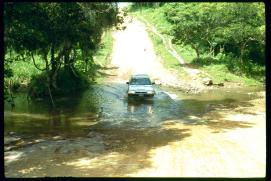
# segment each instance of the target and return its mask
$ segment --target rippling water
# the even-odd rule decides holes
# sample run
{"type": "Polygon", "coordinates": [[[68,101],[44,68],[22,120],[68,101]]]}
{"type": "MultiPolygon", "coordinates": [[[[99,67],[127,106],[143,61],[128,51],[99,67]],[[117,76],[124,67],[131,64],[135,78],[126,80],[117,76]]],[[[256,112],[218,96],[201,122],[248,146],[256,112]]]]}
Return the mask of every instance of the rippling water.
{"type": "MultiPolygon", "coordinates": [[[[16,107],[13,110],[10,105],[6,103],[4,111],[4,124],[5,138],[7,141],[11,133],[21,139],[13,144],[4,145],[10,147],[10,151],[5,151],[5,158],[6,174],[12,176],[19,177],[23,175],[34,176],[61,176],[74,175],[76,176],[91,175],[91,172],[73,172],[67,173],[63,171],[63,164],[68,161],[79,159],[85,156],[89,158],[96,158],[97,154],[112,154],[117,151],[122,154],[143,152],[157,146],[162,145],[168,142],[188,136],[187,130],[178,131],[170,130],[163,130],[159,129],[164,122],[175,120],[187,124],[200,124],[202,115],[207,112],[210,105],[217,105],[221,104],[233,107],[238,104],[259,97],[255,92],[262,90],[262,88],[257,88],[229,90],[221,89],[195,95],[193,94],[186,94],[173,88],[155,86],[156,94],[153,99],[128,101],[126,93],[127,89],[127,84],[111,83],[101,85],[96,85],[87,90],[82,93],[75,94],[70,97],[63,97],[55,99],[56,109],[52,109],[49,102],[44,100],[36,101],[28,101],[24,93],[17,94],[15,100],[16,107]],[[11,149],[16,143],[18,147],[11,149]],[[43,164],[38,172],[39,164],[43,164]],[[54,165],[52,170],[47,168],[54,165]],[[27,172],[23,168],[30,168],[27,172]],[[26,145],[22,149],[20,145],[26,145]],[[94,136],[89,134],[94,132],[94,136]],[[190,119],[194,117],[199,119],[190,119]],[[30,170],[34,168],[37,170],[30,170]]],[[[127,163],[135,163],[128,160],[127,163]]]]}

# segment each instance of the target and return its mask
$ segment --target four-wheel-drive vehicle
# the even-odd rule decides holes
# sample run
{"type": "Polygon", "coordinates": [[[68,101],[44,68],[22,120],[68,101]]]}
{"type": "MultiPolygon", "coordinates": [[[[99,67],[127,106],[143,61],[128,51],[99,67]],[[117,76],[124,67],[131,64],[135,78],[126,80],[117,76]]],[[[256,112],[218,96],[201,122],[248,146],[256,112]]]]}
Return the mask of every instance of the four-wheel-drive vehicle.
{"type": "Polygon", "coordinates": [[[128,92],[127,90],[128,96],[128,98],[135,97],[143,97],[141,98],[148,97],[152,97],[156,94],[155,93],[153,86],[154,83],[152,83],[148,75],[144,74],[135,74],[137,75],[132,75],[129,81],[128,83],[127,81],[128,87],[128,92]]]}

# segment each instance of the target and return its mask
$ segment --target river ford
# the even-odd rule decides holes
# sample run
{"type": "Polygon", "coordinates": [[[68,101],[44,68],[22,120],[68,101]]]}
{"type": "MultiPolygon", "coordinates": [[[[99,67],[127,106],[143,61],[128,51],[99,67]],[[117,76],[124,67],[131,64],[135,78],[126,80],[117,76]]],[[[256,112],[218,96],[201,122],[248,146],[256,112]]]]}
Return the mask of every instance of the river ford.
{"type": "Polygon", "coordinates": [[[80,94],[56,99],[57,109],[50,109],[50,102],[42,101],[28,101],[25,94],[17,94],[15,100],[16,107],[12,109],[9,104],[5,104],[4,120],[5,142],[4,150],[5,160],[5,177],[29,177],[60,176],[88,177],[105,176],[142,176],[212,177],[263,177],[265,173],[265,136],[265,94],[262,89],[215,90],[200,94],[186,94],[168,87],[155,86],[156,94],[153,100],[140,100],[128,101],[126,93],[128,85],[119,83],[108,83],[93,86],[88,90],[80,94]]]}

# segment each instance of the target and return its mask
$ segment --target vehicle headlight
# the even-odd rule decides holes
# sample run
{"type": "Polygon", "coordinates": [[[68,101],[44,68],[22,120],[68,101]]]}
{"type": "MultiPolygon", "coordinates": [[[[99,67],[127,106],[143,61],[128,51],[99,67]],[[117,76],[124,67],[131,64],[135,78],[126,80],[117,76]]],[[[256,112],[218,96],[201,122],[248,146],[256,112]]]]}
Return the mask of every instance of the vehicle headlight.
{"type": "Polygon", "coordinates": [[[147,91],[147,94],[154,94],[154,91],[147,91]]]}
{"type": "Polygon", "coordinates": [[[129,91],[128,90],[128,94],[135,94],[135,91],[131,91],[133,90],[129,91]]]}

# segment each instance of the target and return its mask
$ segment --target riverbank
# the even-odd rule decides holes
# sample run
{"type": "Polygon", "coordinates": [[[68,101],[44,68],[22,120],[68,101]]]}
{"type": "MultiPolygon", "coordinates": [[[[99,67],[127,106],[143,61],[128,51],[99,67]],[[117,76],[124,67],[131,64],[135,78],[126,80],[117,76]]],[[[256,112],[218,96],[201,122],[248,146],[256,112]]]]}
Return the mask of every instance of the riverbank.
{"type": "MultiPolygon", "coordinates": [[[[172,37],[170,35],[169,31],[172,25],[166,21],[164,16],[162,7],[158,7],[154,9],[150,8],[144,8],[136,11],[130,12],[130,15],[139,20],[143,23],[147,31],[152,42],[156,53],[160,57],[162,65],[171,72],[174,73],[179,80],[183,80],[191,84],[190,89],[188,87],[187,91],[194,87],[199,90],[193,92],[201,92],[202,90],[219,88],[217,85],[223,86],[227,88],[239,87],[262,86],[265,84],[259,81],[259,79],[251,78],[244,76],[237,75],[230,71],[223,63],[219,64],[197,65],[192,62],[196,58],[196,54],[192,48],[188,46],[177,45],[171,42],[172,37]],[[214,86],[212,87],[200,86],[207,80],[212,80],[214,86]]],[[[215,60],[218,58],[216,57],[211,58],[206,55],[203,55],[204,60],[211,59],[215,60]]]]}

